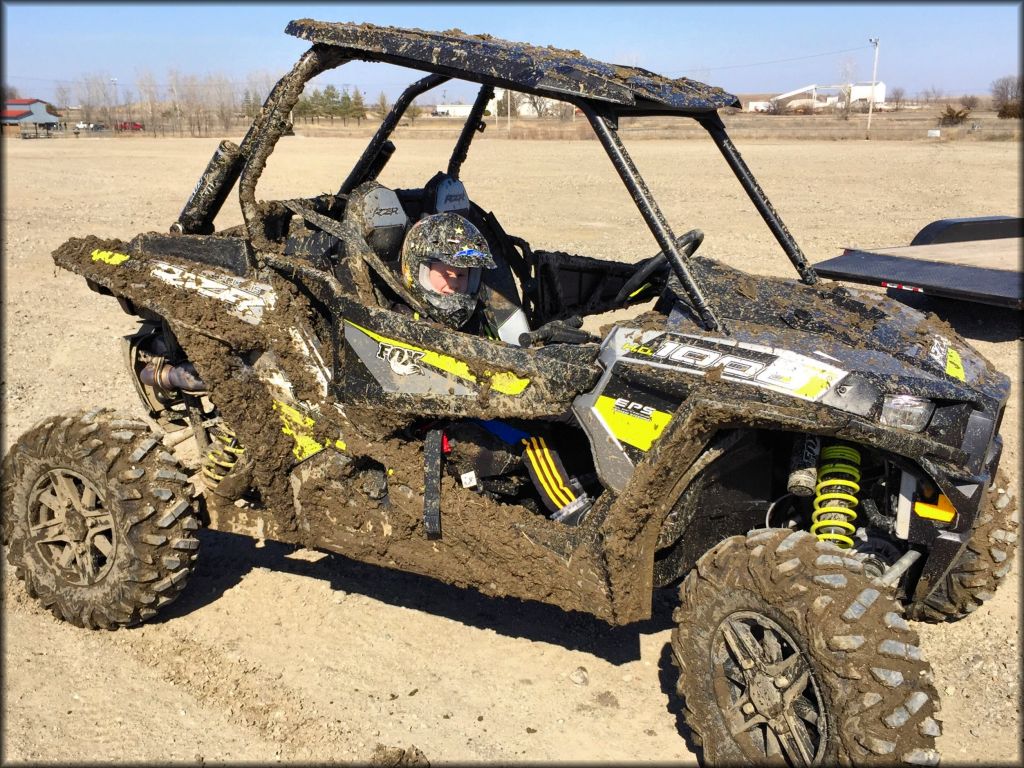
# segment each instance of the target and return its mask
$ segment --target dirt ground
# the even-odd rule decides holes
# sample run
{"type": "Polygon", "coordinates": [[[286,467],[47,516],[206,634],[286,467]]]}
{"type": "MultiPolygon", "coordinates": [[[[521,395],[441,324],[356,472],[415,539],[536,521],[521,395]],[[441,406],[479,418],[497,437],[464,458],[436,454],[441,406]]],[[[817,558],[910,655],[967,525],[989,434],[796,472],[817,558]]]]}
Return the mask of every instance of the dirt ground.
{"type": "MultiPolygon", "coordinates": [[[[176,762],[369,761],[377,745],[417,746],[432,763],[479,761],[644,761],[696,763],[696,750],[680,718],[668,648],[673,591],[657,591],[651,620],[621,629],[542,605],[496,598],[306,550],[203,531],[199,566],[184,595],[152,622],[132,630],[90,633],[59,622],[31,602],[4,563],[2,761],[176,762]]],[[[138,415],[140,408],[123,369],[120,338],[135,327],[114,301],[89,292],[83,280],[55,269],[49,254],[69,236],[131,237],[141,231],[167,231],[218,141],[92,138],[79,141],[3,141],[4,451],[33,423],[50,414],[104,404],[138,415]]],[[[939,218],[1017,213],[1021,208],[1018,142],[829,142],[773,140],[741,143],[739,147],[812,263],[839,254],[843,246],[905,245],[923,225],[939,218]]],[[[658,250],[596,141],[507,141],[485,134],[473,146],[462,174],[471,198],[497,214],[507,231],[542,247],[631,261],[658,250]]],[[[917,625],[943,701],[944,734],[937,742],[948,763],[1020,763],[1019,564],[1004,588],[972,617],[948,626],[917,625]]],[[[701,252],[755,273],[791,275],[791,267],[710,141],[639,141],[629,147],[677,234],[696,226],[706,233],[701,252]]],[[[1013,381],[1014,393],[1003,424],[1003,466],[1020,486],[1020,313],[928,302],[1013,381]]],[[[263,199],[335,190],[364,145],[362,140],[295,136],[283,140],[257,193],[263,199]]],[[[426,139],[403,143],[381,179],[391,186],[420,186],[447,163],[450,142],[426,139]]],[[[233,195],[217,227],[242,221],[233,195]]]]}

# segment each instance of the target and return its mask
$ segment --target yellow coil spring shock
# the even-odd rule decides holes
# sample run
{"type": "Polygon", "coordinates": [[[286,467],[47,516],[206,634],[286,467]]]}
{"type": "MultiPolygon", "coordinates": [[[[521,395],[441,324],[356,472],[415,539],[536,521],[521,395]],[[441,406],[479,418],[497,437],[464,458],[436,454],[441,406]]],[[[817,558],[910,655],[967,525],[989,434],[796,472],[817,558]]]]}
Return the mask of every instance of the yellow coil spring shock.
{"type": "Polygon", "coordinates": [[[858,517],[854,508],[858,503],[861,458],[860,453],[852,447],[843,445],[833,445],[821,449],[822,464],[818,471],[819,481],[816,486],[813,508],[811,532],[821,541],[831,541],[844,549],[852,548],[854,542],[850,535],[857,531],[853,522],[858,517]]]}
{"type": "Polygon", "coordinates": [[[234,432],[222,422],[214,425],[210,430],[211,443],[203,461],[202,472],[211,488],[215,488],[230,472],[245,451],[234,432]]]}

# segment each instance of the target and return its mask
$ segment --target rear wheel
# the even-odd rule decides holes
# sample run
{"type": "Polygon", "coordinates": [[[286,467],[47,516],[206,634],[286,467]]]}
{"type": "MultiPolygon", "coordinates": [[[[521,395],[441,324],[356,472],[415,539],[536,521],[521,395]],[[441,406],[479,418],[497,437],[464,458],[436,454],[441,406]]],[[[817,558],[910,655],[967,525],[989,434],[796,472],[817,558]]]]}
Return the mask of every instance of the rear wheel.
{"type": "Polygon", "coordinates": [[[1019,522],[1017,502],[1003,473],[997,472],[995,481],[986,491],[984,500],[967,545],[937,588],[925,599],[908,605],[907,610],[909,618],[930,622],[956,621],[972,613],[985,601],[991,598],[1005,579],[1011,567],[1017,546],[1019,522]]]}
{"type": "Polygon", "coordinates": [[[199,542],[190,485],[174,458],[164,451],[157,436],[142,421],[119,418],[110,411],[100,410],[44,420],[20,438],[4,459],[2,493],[8,559],[32,596],[62,619],[87,628],[113,628],[135,624],[149,618],[179,595],[196,563],[199,542]]]}
{"type": "Polygon", "coordinates": [[[862,564],[806,532],[766,529],[727,539],[704,555],[682,585],[671,646],[680,672],[677,690],[684,698],[687,721],[711,764],[852,765],[935,764],[939,757],[933,746],[941,726],[932,716],[939,708],[928,665],[921,657],[916,635],[903,620],[898,603],[864,576],[862,564]]]}

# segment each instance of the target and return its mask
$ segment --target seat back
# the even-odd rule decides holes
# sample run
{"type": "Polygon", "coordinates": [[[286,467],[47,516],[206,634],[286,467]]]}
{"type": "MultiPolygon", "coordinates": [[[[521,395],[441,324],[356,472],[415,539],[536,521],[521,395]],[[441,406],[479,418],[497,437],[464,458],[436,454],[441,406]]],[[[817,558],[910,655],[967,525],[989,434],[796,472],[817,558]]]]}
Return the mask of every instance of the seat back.
{"type": "Polygon", "coordinates": [[[382,260],[393,264],[398,260],[408,222],[408,218],[395,192],[375,181],[369,181],[357,187],[349,196],[342,220],[349,223],[361,234],[371,248],[382,260]]]}
{"type": "Polygon", "coordinates": [[[443,172],[439,172],[424,186],[423,212],[429,214],[451,212],[466,216],[470,211],[470,203],[466,189],[462,181],[454,178],[443,172]]]}

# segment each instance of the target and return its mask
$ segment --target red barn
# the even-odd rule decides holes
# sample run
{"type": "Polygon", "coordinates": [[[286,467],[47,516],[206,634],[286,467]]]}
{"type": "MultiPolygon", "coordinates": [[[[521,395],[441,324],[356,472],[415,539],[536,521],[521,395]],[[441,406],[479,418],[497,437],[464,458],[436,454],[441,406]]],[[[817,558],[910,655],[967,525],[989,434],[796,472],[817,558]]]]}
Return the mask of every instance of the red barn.
{"type": "Polygon", "coordinates": [[[4,102],[4,107],[2,111],[2,122],[5,134],[17,130],[24,134],[29,131],[38,134],[41,127],[46,132],[57,127],[61,118],[49,112],[47,102],[37,99],[25,98],[27,99],[9,99],[4,102]],[[16,129],[8,128],[15,125],[16,129]]]}

